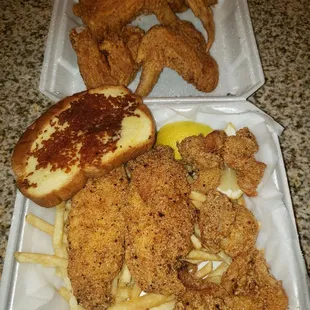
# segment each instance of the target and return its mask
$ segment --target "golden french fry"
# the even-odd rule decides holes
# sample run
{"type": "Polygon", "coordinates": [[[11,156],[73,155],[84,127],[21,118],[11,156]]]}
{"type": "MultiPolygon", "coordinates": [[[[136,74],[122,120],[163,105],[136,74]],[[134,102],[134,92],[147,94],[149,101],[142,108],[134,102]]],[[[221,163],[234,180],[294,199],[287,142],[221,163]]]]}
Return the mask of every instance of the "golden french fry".
{"type": "Polygon", "coordinates": [[[139,310],[151,308],[173,300],[175,296],[165,296],[156,294],[152,294],[150,293],[135,299],[129,300],[115,304],[108,309],[111,310],[139,310]]]}
{"type": "Polygon", "coordinates": [[[54,232],[54,226],[42,219],[38,217],[31,213],[26,216],[26,222],[40,230],[52,236],[54,232]]]}
{"type": "Polygon", "coordinates": [[[221,276],[209,276],[205,279],[209,282],[211,282],[216,284],[220,284],[221,282],[221,276]]]}
{"type": "Polygon", "coordinates": [[[202,278],[209,274],[211,271],[212,273],[213,265],[211,261],[209,262],[203,267],[199,270],[198,269],[195,273],[195,277],[200,278],[202,278]]]}
{"type": "Polygon", "coordinates": [[[64,255],[62,247],[63,239],[64,219],[65,206],[65,202],[62,202],[62,203],[56,206],[56,211],[54,227],[53,241],[53,245],[55,252],[56,255],[60,257],[64,257],[64,255]]]}
{"type": "Polygon", "coordinates": [[[134,299],[139,297],[141,293],[142,290],[139,287],[135,282],[133,285],[134,286],[132,286],[130,291],[129,294],[130,299],[134,299]]]}
{"type": "Polygon", "coordinates": [[[119,276],[117,276],[113,279],[111,287],[111,294],[112,296],[116,296],[118,284],[119,276]]]}
{"type": "Polygon", "coordinates": [[[131,275],[129,270],[126,264],[123,264],[122,270],[121,270],[119,278],[119,282],[122,283],[126,284],[130,283],[131,279],[131,275]]]}
{"type": "Polygon", "coordinates": [[[62,271],[60,267],[56,267],[55,270],[56,277],[57,275],[59,278],[63,278],[63,276],[62,271]]]}
{"type": "Polygon", "coordinates": [[[195,191],[191,191],[189,198],[195,201],[202,202],[206,201],[207,198],[206,195],[203,194],[195,191]]]}
{"type": "Polygon", "coordinates": [[[220,276],[220,278],[227,269],[228,269],[229,265],[225,262],[223,261],[220,265],[209,274],[208,278],[211,277],[220,276]]]}
{"type": "Polygon", "coordinates": [[[70,298],[70,292],[64,287],[60,287],[58,290],[58,292],[65,300],[69,302],[70,298]]]}
{"type": "Polygon", "coordinates": [[[215,254],[211,254],[201,250],[193,250],[187,255],[186,259],[200,260],[207,261],[207,260],[212,261],[220,261],[221,259],[215,254]]]}
{"type": "Polygon", "coordinates": [[[200,229],[198,224],[196,223],[194,226],[194,231],[195,235],[199,238],[201,238],[201,234],[200,229]]]}
{"type": "Polygon", "coordinates": [[[175,306],[175,301],[170,301],[172,302],[168,302],[155,307],[150,308],[150,310],[173,310],[175,306]]]}
{"type": "Polygon", "coordinates": [[[201,249],[202,247],[201,241],[193,234],[191,237],[191,241],[195,249],[201,249]]]}
{"type": "Polygon", "coordinates": [[[190,259],[184,258],[186,259],[180,259],[183,261],[189,262],[189,263],[197,265],[206,260],[204,259],[190,259]]]}
{"type": "Polygon", "coordinates": [[[230,257],[224,252],[222,251],[216,254],[225,262],[229,265],[230,265],[232,261],[231,257],[230,257]]]}
{"type": "Polygon", "coordinates": [[[14,255],[16,260],[20,263],[35,263],[43,265],[47,267],[58,267],[67,268],[68,262],[66,259],[58,257],[54,255],[50,255],[37,253],[17,252],[15,252],[14,255]]]}
{"type": "Polygon", "coordinates": [[[117,290],[115,298],[115,302],[118,303],[122,302],[128,299],[130,295],[129,293],[129,289],[126,287],[118,287],[117,290]]]}

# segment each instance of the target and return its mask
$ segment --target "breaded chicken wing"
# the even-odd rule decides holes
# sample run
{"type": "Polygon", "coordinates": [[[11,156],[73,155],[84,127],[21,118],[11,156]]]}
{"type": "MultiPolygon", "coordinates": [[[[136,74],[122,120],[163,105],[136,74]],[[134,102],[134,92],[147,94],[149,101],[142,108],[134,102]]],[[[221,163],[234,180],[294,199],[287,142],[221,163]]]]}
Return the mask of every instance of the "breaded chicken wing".
{"type": "Polygon", "coordinates": [[[215,27],[214,23],[213,12],[211,6],[217,4],[217,0],[185,0],[186,3],[191,9],[195,15],[197,17],[200,19],[208,35],[208,39],[206,47],[206,52],[208,52],[213,44],[214,43],[215,35],[215,27]]]}
{"type": "Polygon", "coordinates": [[[245,252],[234,259],[232,263],[222,277],[222,285],[230,295],[235,296],[239,298],[233,300],[233,309],[249,309],[280,310],[286,310],[288,306],[288,299],[280,281],[278,281],[269,273],[267,264],[262,253],[254,248],[250,251],[245,252]],[[247,308],[243,306],[247,303],[255,306],[247,308]]]}
{"type": "Polygon", "coordinates": [[[186,178],[186,171],[181,164],[174,160],[174,151],[169,147],[158,147],[132,161],[127,165],[131,175],[129,202],[124,211],[127,225],[126,246],[126,263],[133,277],[143,291],[167,295],[172,294],[181,294],[186,289],[179,279],[177,270],[181,265],[179,258],[185,257],[191,248],[190,237],[193,231],[194,221],[194,210],[189,206],[187,201],[190,193],[186,178]]]}
{"type": "Polygon", "coordinates": [[[213,91],[217,86],[219,76],[217,63],[206,51],[206,43],[203,36],[190,22],[184,21],[177,21],[167,26],[157,25],[152,27],[146,34],[142,40],[138,53],[137,62],[141,64],[143,68],[140,81],[136,91],[136,93],[142,96],[146,96],[150,93],[157,81],[163,69],[166,67],[173,69],[189,83],[193,84],[199,91],[209,92],[213,91]]]}
{"type": "Polygon", "coordinates": [[[236,170],[237,176],[237,181],[239,186],[243,192],[249,196],[256,196],[257,192],[256,190],[263,177],[266,166],[267,165],[263,163],[258,161],[253,157],[258,150],[258,145],[255,136],[250,132],[248,128],[243,128],[238,130],[236,136],[231,136],[227,137],[223,151],[223,157],[226,164],[230,167],[236,170]]]}
{"type": "Polygon", "coordinates": [[[192,166],[197,177],[191,185],[193,190],[203,193],[206,193],[210,190],[215,189],[219,186],[221,177],[223,173],[223,161],[220,153],[226,136],[224,132],[220,131],[214,131],[205,137],[201,136],[192,136],[184,139],[178,146],[178,148],[184,162],[192,166]]]}
{"type": "Polygon", "coordinates": [[[77,55],[78,63],[82,77],[87,88],[94,88],[106,85],[128,85],[134,78],[139,68],[135,60],[136,60],[138,48],[144,34],[144,31],[137,27],[127,26],[122,29],[121,33],[111,33],[106,36],[105,40],[98,44],[96,40],[88,28],[87,28],[80,32],[75,29],[71,31],[70,37],[72,45],[77,55]]]}
{"type": "Polygon", "coordinates": [[[118,32],[138,16],[142,14],[155,14],[161,24],[167,25],[177,20],[177,17],[168,4],[167,0],[124,0],[120,1],[112,0],[80,0],[78,4],[74,5],[73,10],[74,14],[82,19],[84,23],[88,26],[95,37],[100,41],[104,39],[107,33],[118,32]]]}
{"type": "Polygon", "coordinates": [[[72,46],[76,53],[80,72],[85,84],[87,89],[99,87],[105,85],[118,85],[117,79],[111,76],[110,68],[106,56],[100,52],[97,41],[93,36],[88,28],[87,28],[79,32],[75,29],[72,30],[70,34],[70,38],[72,46]]]}
{"type": "Polygon", "coordinates": [[[119,83],[121,85],[128,85],[134,78],[139,68],[138,64],[136,63],[137,51],[139,45],[141,41],[144,34],[144,31],[137,27],[129,26],[123,28],[122,33],[111,33],[107,34],[105,38],[99,46],[99,49],[106,54],[111,74],[119,83]]]}
{"type": "Polygon", "coordinates": [[[79,303],[85,310],[102,309],[107,309],[112,302],[111,287],[111,283],[114,278],[119,272],[123,264],[125,252],[125,222],[121,210],[126,202],[128,183],[125,172],[122,166],[115,169],[108,174],[98,179],[89,180],[84,188],[72,198],[72,205],[67,226],[68,230],[69,256],[68,271],[68,275],[71,281],[73,292],[79,303]]]}

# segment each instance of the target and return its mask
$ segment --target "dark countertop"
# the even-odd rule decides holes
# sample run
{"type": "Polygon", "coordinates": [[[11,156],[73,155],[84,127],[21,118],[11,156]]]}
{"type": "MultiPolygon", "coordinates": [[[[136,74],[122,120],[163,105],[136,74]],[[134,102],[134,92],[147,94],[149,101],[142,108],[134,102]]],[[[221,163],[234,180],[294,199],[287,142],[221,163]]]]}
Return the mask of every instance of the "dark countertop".
{"type": "MultiPolygon", "coordinates": [[[[310,268],[310,86],[310,1],[306,0],[248,0],[266,79],[266,83],[250,100],[257,106],[266,112],[286,128],[280,140],[285,160],[302,248],[307,262],[308,272],[310,268]]],[[[0,39],[1,43],[0,56],[0,137],[2,146],[0,150],[0,177],[1,183],[0,194],[1,198],[0,207],[0,275],[2,270],[15,197],[15,187],[10,166],[10,155],[14,146],[23,130],[48,107],[53,103],[38,91],[38,86],[46,39],[52,8],[52,1],[44,0],[24,0],[20,1],[2,0],[0,6],[0,39]]]]}

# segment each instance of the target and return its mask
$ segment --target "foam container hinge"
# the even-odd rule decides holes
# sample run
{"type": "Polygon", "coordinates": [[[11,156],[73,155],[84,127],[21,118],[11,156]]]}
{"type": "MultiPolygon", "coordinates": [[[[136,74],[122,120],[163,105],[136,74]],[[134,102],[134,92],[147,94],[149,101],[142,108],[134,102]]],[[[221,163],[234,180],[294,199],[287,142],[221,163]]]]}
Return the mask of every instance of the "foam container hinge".
{"type": "MultiPolygon", "coordinates": [[[[158,82],[146,100],[161,98],[186,98],[190,97],[194,100],[199,98],[214,99],[219,97],[245,99],[255,92],[265,81],[253,31],[248,6],[246,0],[219,0],[219,4],[214,7],[214,17],[216,29],[215,42],[211,49],[211,54],[216,60],[219,66],[220,75],[218,87],[212,93],[204,93],[196,90],[194,86],[186,82],[173,70],[166,68],[162,73],[158,82]]],[[[72,13],[72,6],[78,1],[72,0],[55,0],[47,41],[39,88],[41,92],[51,99],[57,101],[74,93],[84,90],[85,86],[79,72],[76,55],[70,43],[69,34],[72,29],[82,25],[82,21],[72,13]]],[[[138,25],[145,30],[158,23],[154,15],[138,17],[132,24],[138,25]]],[[[189,20],[206,36],[206,32],[200,22],[189,9],[186,13],[178,14],[181,19],[189,20]]],[[[139,83],[140,71],[129,87],[133,92],[139,83]]]]}

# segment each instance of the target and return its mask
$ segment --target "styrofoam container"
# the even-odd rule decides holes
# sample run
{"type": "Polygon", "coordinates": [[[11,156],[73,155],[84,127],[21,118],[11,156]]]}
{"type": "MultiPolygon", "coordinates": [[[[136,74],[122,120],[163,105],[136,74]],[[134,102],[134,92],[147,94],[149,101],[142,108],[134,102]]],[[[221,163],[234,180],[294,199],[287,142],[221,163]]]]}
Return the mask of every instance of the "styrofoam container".
{"type": "MultiPolygon", "coordinates": [[[[261,223],[261,227],[256,245],[260,249],[264,249],[266,259],[271,268],[271,273],[279,280],[283,280],[283,285],[289,298],[289,310],[297,309],[306,310],[310,309],[309,284],[305,265],[300,248],[288,184],[278,139],[283,128],[247,101],[237,101],[232,104],[226,101],[196,103],[188,102],[173,104],[165,100],[161,100],[156,103],[152,103],[148,105],[154,116],[158,128],[167,123],[182,120],[192,120],[207,124],[214,128],[223,129],[228,122],[232,122],[237,129],[247,125],[257,138],[260,148],[256,155],[257,159],[265,162],[267,166],[263,180],[258,189],[260,194],[255,198],[246,198],[246,205],[261,223]]],[[[3,274],[0,292],[0,310],[55,310],[67,310],[68,306],[56,292],[55,288],[59,288],[62,284],[56,276],[52,268],[44,268],[38,265],[16,263],[13,255],[15,251],[38,252],[48,254],[53,254],[51,237],[25,223],[25,216],[29,211],[53,224],[55,212],[54,208],[41,208],[18,192],[15,205],[3,274]]]]}
{"type": "MultiPolygon", "coordinates": [[[[252,27],[248,8],[246,0],[220,0],[214,9],[214,17],[216,30],[215,41],[211,49],[211,54],[216,60],[219,66],[219,83],[216,89],[210,93],[204,93],[196,90],[194,86],[186,82],[173,70],[166,68],[162,73],[158,82],[148,97],[152,98],[183,97],[210,97],[214,98],[231,96],[246,99],[264,84],[264,77],[252,27]]],[[[69,39],[69,32],[83,23],[72,12],[72,7],[76,0],[55,0],[51,24],[49,31],[40,83],[39,90],[52,100],[57,101],[67,96],[86,89],[79,72],[76,56],[69,39]]],[[[154,15],[139,17],[132,23],[146,30],[158,22],[154,15]]],[[[179,18],[191,21],[203,34],[207,34],[200,22],[189,9],[186,13],[179,14],[179,18]]],[[[140,72],[135,79],[128,87],[134,91],[139,83],[140,72]]]]}
{"type": "MultiPolygon", "coordinates": [[[[270,265],[272,274],[282,281],[289,298],[290,310],[310,310],[309,283],[305,265],[300,248],[292,204],[285,169],[277,135],[281,134],[282,128],[269,117],[245,99],[253,93],[265,82],[252,28],[246,0],[220,0],[214,10],[216,29],[216,37],[211,53],[218,63],[220,70],[219,84],[215,91],[208,94],[199,92],[191,85],[187,83],[172,70],[165,69],[149,97],[144,100],[153,112],[158,128],[166,123],[181,119],[189,119],[207,124],[220,129],[228,122],[233,122],[237,127],[248,126],[259,135],[259,141],[262,151],[258,156],[262,156],[268,165],[259,196],[253,199],[247,199],[247,206],[263,224],[257,242],[257,247],[264,248],[267,261],[270,265]],[[259,119],[264,123],[263,127],[252,127],[259,119]]],[[[35,310],[68,309],[67,305],[55,292],[54,286],[60,286],[59,279],[55,279],[52,269],[47,269],[36,265],[16,264],[13,254],[16,251],[31,251],[53,253],[50,237],[25,224],[25,216],[29,211],[53,223],[55,210],[40,208],[17,192],[16,200],[0,290],[0,310],[35,310]]],[[[71,29],[81,25],[81,20],[73,15],[72,10],[73,0],[55,0],[46,48],[40,83],[40,91],[55,101],[85,89],[77,64],[76,57],[69,40],[69,33],[71,29]]],[[[134,22],[146,30],[156,22],[155,16],[140,17],[134,22]]],[[[191,20],[201,32],[205,32],[200,22],[189,12],[180,14],[181,18],[191,20]]],[[[135,90],[139,77],[138,75],[129,88],[135,90]]]]}

